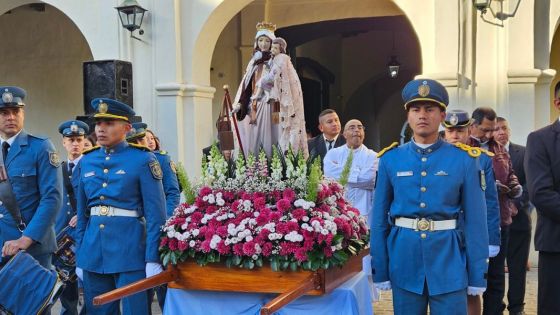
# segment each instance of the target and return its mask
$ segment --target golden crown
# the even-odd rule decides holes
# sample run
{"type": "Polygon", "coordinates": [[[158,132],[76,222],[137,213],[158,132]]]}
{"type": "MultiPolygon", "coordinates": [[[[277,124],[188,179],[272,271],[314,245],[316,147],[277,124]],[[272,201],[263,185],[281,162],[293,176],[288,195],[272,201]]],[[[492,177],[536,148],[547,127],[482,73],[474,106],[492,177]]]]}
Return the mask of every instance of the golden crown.
{"type": "Polygon", "coordinates": [[[266,30],[273,32],[276,30],[276,25],[268,22],[263,22],[265,21],[257,23],[256,27],[257,31],[266,30]]]}

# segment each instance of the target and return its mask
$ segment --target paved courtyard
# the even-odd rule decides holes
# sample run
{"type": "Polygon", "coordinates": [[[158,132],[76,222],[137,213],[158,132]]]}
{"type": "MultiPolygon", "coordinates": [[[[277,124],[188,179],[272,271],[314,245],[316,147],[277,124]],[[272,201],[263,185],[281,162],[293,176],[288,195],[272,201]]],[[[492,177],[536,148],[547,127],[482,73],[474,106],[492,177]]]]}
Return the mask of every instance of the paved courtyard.
{"type": "MultiPolygon", "coordinates": [[[[527,315],[536,315],[537,303],[537,268],[531,268],[527,275],[527,285],[525,303],[525,311],[527,315]]],[[[375,315],[392,315],[392,304],[391,295],[390,291],[388,292],[382,292],[381,295],[380,301],[374,304],[374,311],[375,315]]],[[[508,314],[507,311],[503,314],[508,314]]]]}

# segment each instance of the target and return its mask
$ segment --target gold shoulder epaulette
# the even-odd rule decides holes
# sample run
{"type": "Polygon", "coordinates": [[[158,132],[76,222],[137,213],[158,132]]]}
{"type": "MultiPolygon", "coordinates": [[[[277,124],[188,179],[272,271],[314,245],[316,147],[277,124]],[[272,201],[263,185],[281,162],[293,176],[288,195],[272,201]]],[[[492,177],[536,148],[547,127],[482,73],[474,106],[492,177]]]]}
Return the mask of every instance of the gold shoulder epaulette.
{"type": "Polygon", "coordinates": [[[478,157],[481,155],[482,151],[482,149],[477,147],[472,147],[468,145],[461,143],[457,143],[454,145],[458,148],[459,148],[468,153],[468,155],[474,158],[478,157]]]}
{"type": "Polygon", "coordinates": [[[151,152],[151,151],[148,147],[141,145],[140,145],[133,143],[129,143],[130,146],[144,151],[151,152]]]}
{"type": "Polygon", "coordinates": [[[480,149],[481,151],[486,154],[490,157],[494,157],[495,155],[494,153],[488,150],[481,148],[480,149]]]}
{"type": "Polygon", "coordinates": [[[390,150],[398,146],[398,142],[393,142],[392,144],[386,147],[379,152],[378,151],[377,158],[379,158],[384,154],[390,150]]]}
{"type": "Polygon", "coordinates": [[[100,146],[95,146],[87,150],[83,151],[82,155],[83,154],[84,155],[92,152],[100,148],[100,146]]]}

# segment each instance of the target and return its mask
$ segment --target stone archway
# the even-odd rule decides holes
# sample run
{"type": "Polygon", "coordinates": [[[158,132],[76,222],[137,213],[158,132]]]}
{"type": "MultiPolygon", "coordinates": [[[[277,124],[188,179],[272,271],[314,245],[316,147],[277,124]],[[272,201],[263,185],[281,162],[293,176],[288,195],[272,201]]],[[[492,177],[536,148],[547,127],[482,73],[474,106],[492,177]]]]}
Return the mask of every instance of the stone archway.
{"type": "MultiPolygon", "coordinates": [[[[26,90],[28,94],[26,101],[26,130],[32,133],[47,135],[54,139],[54,143],[58,148],[62,149],[57,128],[61,121],[73,118],[83,113],[83,100],[82,61],[92,60],[92,54],[89,46],[83,35],[73,22],[60,10],[50,5],[43,3],[36,3],[31,5],[27,4],[0,10],[5,13],[0,16],[0,36],[8,41],[10,45],[3,45],[0,49],[0,72],[3,84],[20,86],[26,90]]],[[[10,1],[20,5],[22,1],[10,1]]]]}

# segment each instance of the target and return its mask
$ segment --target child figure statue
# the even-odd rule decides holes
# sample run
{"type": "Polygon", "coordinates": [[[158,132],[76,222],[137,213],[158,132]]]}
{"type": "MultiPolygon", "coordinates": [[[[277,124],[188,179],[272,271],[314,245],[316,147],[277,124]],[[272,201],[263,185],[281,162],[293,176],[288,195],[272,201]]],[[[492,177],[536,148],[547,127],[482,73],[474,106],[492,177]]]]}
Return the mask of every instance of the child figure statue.
{"type": "Polygon", "coordinates": [[[301,151],[306,159],[308,156],[307,137],[306,133],[304,111],[303,96],[299,78],[290,58],[286,53],[287,43],[283,38],[278,37],[272,41],[271,51],[272,57],[267,63],[270,70],[264,75],[260,79],[257,84],[257,90],[253,98],[257,100],[266,99],[268,103],[272,105],[272,124],[280,124],[280,134],[278,140],[279,145],[284,152],[291,146],[292,150],[296,153],[301,151]]]}

